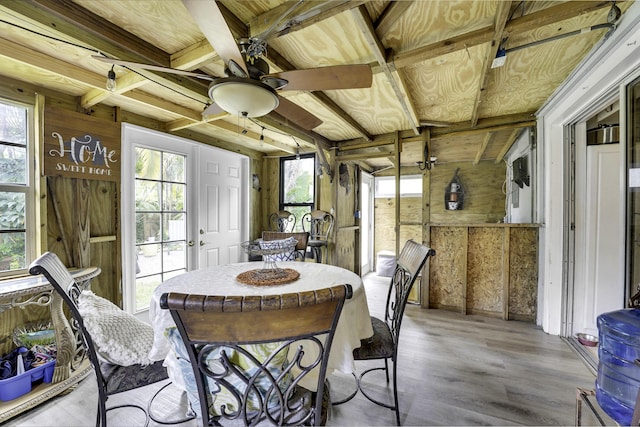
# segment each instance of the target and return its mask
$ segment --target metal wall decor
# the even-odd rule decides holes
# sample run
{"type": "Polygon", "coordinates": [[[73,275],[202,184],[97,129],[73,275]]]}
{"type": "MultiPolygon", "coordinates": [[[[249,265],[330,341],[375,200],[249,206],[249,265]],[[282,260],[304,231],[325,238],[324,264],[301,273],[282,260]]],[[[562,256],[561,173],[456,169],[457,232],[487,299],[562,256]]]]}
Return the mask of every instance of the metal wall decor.
{"type": "Polygon", "coordinates": [[[464,194],[464,189],[462,185],[458,176],[459,168],[457,168],[452,179],[450,181],[445,189],[444,201],[446,210],[463,210],[464,194]]]}

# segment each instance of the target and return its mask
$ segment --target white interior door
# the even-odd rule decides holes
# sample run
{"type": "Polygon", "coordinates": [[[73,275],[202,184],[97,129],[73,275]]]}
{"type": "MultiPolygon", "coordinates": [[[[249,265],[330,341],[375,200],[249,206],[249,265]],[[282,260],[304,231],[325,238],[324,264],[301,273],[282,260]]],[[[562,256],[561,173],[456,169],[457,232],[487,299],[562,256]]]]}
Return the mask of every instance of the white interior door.
{"type": "Polygon", "coordinates": [[[577,191],[576,205],[583,208],[576,210],[576,255],[574,292],[573,333],[583,332],[598,335],[596,320],[599,314],[619,309],[624,306],[624,272],[620,265],[624,258],[623,247],[624,235],[619,222],[622,206],[620,194],[620,144],[615,144],[586,146],[584,167],[577,167],[576,181],[577,191]],[[580,176],[584,181],[580,185],[580,176]]]}
{"type": "Polygon", "coordinates": [[[211,266],[222,265],[243,261],[246,257],[242,250],[241,243],[248,239],[248,161],[245,156],[219,149],[202,147],[199,153],[199,214],[197,236],[199,268],[211,266]]]}
{"type": "Polygon", "coordinates": [[[361,240],[361,274],[363,275],[372,270],[373,266],[373,196],[374,180],[372,175],[364,172],[361,175],[361,202],[360,200],[361,212],[360,232],[361,240]]]}

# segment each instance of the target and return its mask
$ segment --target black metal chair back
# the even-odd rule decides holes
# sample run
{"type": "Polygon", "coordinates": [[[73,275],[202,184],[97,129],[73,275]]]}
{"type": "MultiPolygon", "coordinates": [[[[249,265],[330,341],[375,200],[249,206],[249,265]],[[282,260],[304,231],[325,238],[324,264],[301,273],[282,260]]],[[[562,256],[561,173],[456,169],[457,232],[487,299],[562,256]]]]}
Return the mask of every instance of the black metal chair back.
{"type": "Polygon", "coordinates": [[[250,425],[261,423],[277,425],[321,425],[322,403],[329,352],[337,324],[345,299],[352,297],[351,285],[339,285],[315,291],[263,296],[223,296],[168,293],[161,296],[161,307],[170,310],[190,359],[195,375],[202,418],[201,423],[218,425],[226,420],[250,425]],[[315,388],[313,392],[301,387],[301,382],[317,374],[312,383],[315,388]],[[263,345],[260,352],[251,350],[253,344],[263,345]]]}
{"type": "MultiPolygon", "coordinates": [[[[79,332],[84,348],[79,348],[76,352],[76,359],[84,357],[85,351],[94,370],[97,382],[98,394],[98,406],[96,426],[107,426],[107,411],[118,408],[129,407],[143,411],[148,425],[149,416],[145,407],[133,404],[126,404],[106,408],[108,396],[160,381],[168,378],[166,370],[162,365],[162,361],[143,366],[139,365],[123,366],[109,364],[100,359],[91,336],[86,327],[82,316],[78,308],[78,299],[82,290],[69,271],[56,254],[47,251],[30,265],[29,270],[31,275],[44,275],[53,288],[56,294],[61,297],[71,313],[74,329],[79,332]]],[[[74,336],[70,330],[65,330],[66,336],[74,336]]]]}
{"type": "Polygon", "coordinates": [[[269,215],[269,223],[270,231],[287,232],[294,232],[295,226],[297,220],[294,214],[290,212],[285,210],[280,210],[282,211],[275,212],[269,215]]]}
{"type": "Polygon", "coordinates": [[[309,232],[310,235],[308,245],[313,255],[317,262],[322,262],[322,248],[327,248],[330,234],[334,224],[334,217],[331,213],[319,210],[315,210],[307,213],[302,218],[302,227],[304,231],[309,232]]]}
{"type": "Polygon", "coordinates": [[[399,345],[400,332],[405,310],[411,290],[429,256],[434,256],[436,251],[409,239],[405,244],[396,262],[396,266],[390,282],[385,308],[384,320],[371,316],[374,334],[370,339],[361,340],[361,346],[353,351],[354,360],[384,360],[384,366],[369,368],[356,377],[357,387],[353,393],[343,400],[334,402],[335,406],[349,401],[360,391],[368,399],[374,403],[392,410],[396,412],[396,423],[400,426],[400,417],[397,388],[397,357],[399,345]],[[389,381],[389,361],[393,362],[393,403],[388,403],[372,397],[364,390],[362,378],[368,373],[381,370],[385,372],[387,384],[389,381]]]}

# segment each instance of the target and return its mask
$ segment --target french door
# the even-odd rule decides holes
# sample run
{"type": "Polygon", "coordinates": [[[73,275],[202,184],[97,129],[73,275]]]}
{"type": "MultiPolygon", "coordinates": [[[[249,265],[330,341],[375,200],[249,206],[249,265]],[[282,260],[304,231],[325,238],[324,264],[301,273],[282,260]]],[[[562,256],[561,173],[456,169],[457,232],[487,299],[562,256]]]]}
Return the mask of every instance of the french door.
{"type": "Polygon", "coordinates": [[[123,297],[125,311],[141,313],[140,317],[144,319],[153,290],[165,280],[193,269],[242,261],[246,258],[241,250],[241,242],[248,239],[249,211],[248,191],[249,161],[245,156],[135,126],[124,124],[123,129],[122,209],[123,297]]]}

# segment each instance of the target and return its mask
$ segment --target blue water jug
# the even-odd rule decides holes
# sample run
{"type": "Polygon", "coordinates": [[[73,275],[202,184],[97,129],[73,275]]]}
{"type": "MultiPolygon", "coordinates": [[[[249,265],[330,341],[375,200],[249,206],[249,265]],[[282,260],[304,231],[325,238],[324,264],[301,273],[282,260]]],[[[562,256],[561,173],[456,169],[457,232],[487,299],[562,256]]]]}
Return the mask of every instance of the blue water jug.
{"type": "Polygon", "coordinates": [[[599,333],[599,346],[598,353],[599,359],[596,383],[596,398],[600,406],[613,420],[622,425],[630,425],[640,385],[640,309],[633,308],[619,310],[602,314],[596,319],[599,333]]]}

